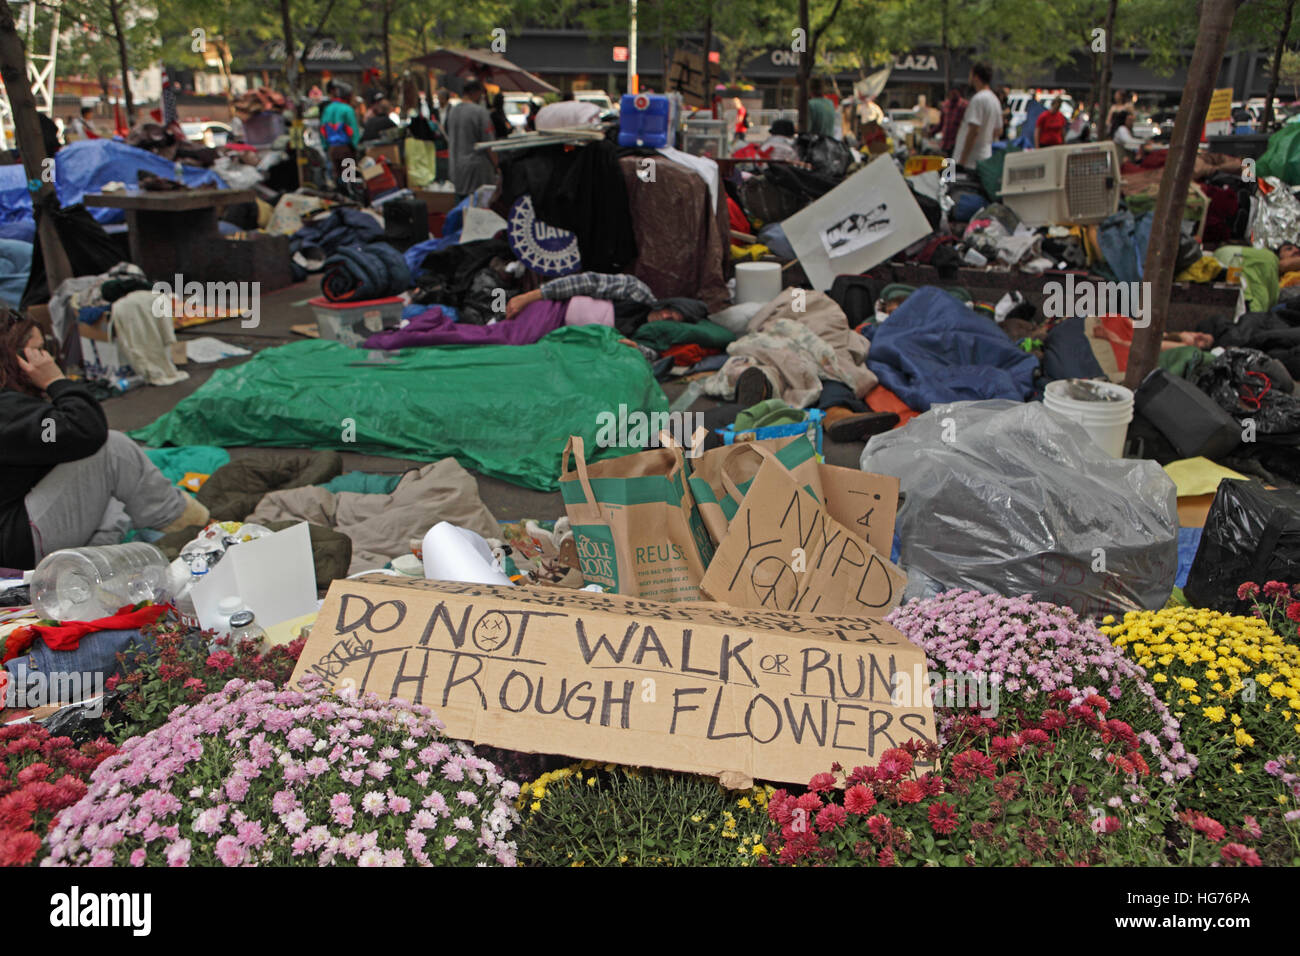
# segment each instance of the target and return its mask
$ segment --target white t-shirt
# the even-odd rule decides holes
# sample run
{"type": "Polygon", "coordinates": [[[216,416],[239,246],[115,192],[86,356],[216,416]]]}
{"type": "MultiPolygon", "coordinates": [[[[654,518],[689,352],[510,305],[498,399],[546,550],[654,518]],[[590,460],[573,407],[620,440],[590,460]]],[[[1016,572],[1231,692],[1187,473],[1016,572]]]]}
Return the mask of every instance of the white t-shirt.
{"type": "Polygon", "coordinates": [[[992,142],[1001,133],[1002,119],[1002,110],[1000,102],[994,93],[987,88],[978,92],[971,98],[958,133],[952,158],[960,163],[969,138],[974,134],[975,140],[965,161],[968,167],[992,156],[992,142]],[[975,125],[979,129],[973,132],[975,125]]]}
{"type": "Polygon", "coordinates": [[[1125,126],[1122,125],[1116,129],[1113,138],[1115,143],[1132,156],[1140,153],[1141,148],[1143,141],[1137,137],[1125,126]]]}

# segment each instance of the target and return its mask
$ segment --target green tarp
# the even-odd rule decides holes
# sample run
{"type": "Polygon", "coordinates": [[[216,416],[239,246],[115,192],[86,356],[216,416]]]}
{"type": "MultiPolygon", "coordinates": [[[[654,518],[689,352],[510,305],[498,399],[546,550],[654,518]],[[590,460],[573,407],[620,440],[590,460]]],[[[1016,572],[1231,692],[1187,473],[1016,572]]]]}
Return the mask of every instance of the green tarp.
{"type": "Polygon", "coordinates": [[[1259,159],[1256,165],[1256,176],[1260,179],[1270,176],[1276,177],[1288,185],[1300,185],[1300,124],[1288,124],[1270,136],[1265,153],[1259,159]]]}
{"type": "Polygon", "coordinates": [[[208,382],[152,424],[130,433],[149,445],[196,444],[332,449],[433,461],[452,455],[468,468],[537,490],[557,490],[561,453],[570,434],[583,436],[593,460],[625,454],[629,450],[598,447],[601,413],[666,412],[669,404],[640,351],[619,342],[620,334],[609,327],[593,326],[560,328],[532,346],[448,346],[404,349],[389,362],[368,360],[368,353],[329,341],[298,342],[261,351],[239,366],[217,370],[208,382]]]}
{"type": "Polygon", "coordinates": [[[210,475],[230,460],[229,453],[223,448],[208,446],[189,446],[174,448],[145,448],[144,452],[166,477],[174,484],[179,483],[186,473],[191,472],[210,475]]]}

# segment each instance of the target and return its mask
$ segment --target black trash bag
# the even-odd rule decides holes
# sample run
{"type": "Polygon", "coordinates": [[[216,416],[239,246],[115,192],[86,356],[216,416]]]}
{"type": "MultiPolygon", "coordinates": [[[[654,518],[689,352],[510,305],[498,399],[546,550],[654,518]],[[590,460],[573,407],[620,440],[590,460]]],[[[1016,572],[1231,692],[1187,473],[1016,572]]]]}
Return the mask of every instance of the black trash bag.
{"type": "Polygon", "coordinates": [[[1234,613],[1248,609],[1237,598],[1237,587],[1248,580],[1260,584],[1273,579],[1287,583],[1300,582],[1300,492],[1288,489],[1269,490],[1255,480],[1224,479],[1220,484],[1208,514],[1200,544],[1183,590],[1193,606],[1234,613]]]}
{"type": "Polygon", "coordinates": [[[1290,375],[1282,364],[1259,350],[1247,348],[1228,348],[1212,362],[1197,371],[1194,383],[1222,408],[1243,423],[1253,419],[1255,431],[1265,435],[1284,435],[1300,433],[1300,397],[1287,393],[1287,384],[1292,382],[1290,375]]]}
{"type": "Polygon", "coordinates": [[[44,215],[52,216],[59,241],[68,257],[73,276],[97,275],[106,272],[125,258],[121,247],[90,214],[84,205],[78,204],[66,207],[37,205],[38,240],[33,245],[31,268],[27,284],[20,302],[20,308],[25,310],[33,305],[49,303],[52,291],[48,286],[39,236],[40,217],[44,215]]]}
{"type": "Polygon", "coordinates": [[[853,155],[849,148],[841,141],[820,135],[804,133],[799,135],[796,140],[796,145],[802,160],[811,164],[815,172],[836,180],[842,179],[853,162],[853,155]]]}

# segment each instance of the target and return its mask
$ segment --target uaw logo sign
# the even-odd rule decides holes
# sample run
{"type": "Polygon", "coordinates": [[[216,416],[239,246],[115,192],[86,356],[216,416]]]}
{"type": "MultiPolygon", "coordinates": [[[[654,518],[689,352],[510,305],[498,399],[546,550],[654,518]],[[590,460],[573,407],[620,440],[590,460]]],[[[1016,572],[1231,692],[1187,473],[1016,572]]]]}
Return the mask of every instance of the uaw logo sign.
{"type": "Polygon", "coordinates": [[[519,197],[512,206],[508,218],[508,240],[514,254],[528,269],[546,277],[557,277],[578,271],[581,267],[581,258],[575,233],[549,225],[536,216],[531,196],[526,194],[519,197]]]}

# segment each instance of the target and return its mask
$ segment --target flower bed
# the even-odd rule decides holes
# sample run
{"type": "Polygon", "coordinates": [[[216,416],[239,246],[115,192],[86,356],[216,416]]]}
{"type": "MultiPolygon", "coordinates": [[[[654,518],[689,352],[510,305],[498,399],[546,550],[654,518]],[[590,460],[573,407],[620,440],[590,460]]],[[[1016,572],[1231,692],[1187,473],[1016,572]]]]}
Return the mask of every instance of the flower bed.
{"type": "Polygon", "coordinates": [[[768,829],[764,811],[772,788],[760,786],[741,793],[729,793],[713,778],[636,769],[585,761],[546,773],[521,788],[516,804],[524,819],[519,838],[519,860],[529,866],[748,866],[768,851],[762,840],[768,829]]]}
{"type": "Polygon", "coordinates": [[[931,599],[914,601],[897,609],[886,619],[925,651],[931,668],[949,675],[961,674],[982,677],[998,688],[998,707],[1026,707],[1041,710],[1047,698],[1066,691],[1071,705],[1080,704],[1089,694],[1107,698],[1111,718],[1125,720],[1148,747],[1162,780],[1169,785],[1192,775],[1198,758],[1185,750],[1180,738],[1179,725],[1141,667],[1126,659],[1091,622],[1081,620],[1069,609],[1046,603],[953,589],[931,599]]]}
{"type": "Polygon", "coordinates": [[[328,696],[314,680],[302,691],[277,690],[268,682],[232,681],[220,692],[176,709],[162,726],[143,737],[132,738],[96,772],[86,796],[66,811],[50,834],[50,865],[342,865],[515,864],[515,845],[507,839],[518,817],[510,803],[519,790],[465,744],[441,738],[441,724],[426,707],[368,696],[360,700],[328,696]]]}
{"type": "Polygon", "coordinates": [[[86,780],[100,763],[116,752],[116,748],[103,738],[77,747],[69,737],[51,735],[36,723],[0,726],[0,866],[26,866],[39,858],[43,839],[60,812],[79,801],[87,792],[86,780]]]}

